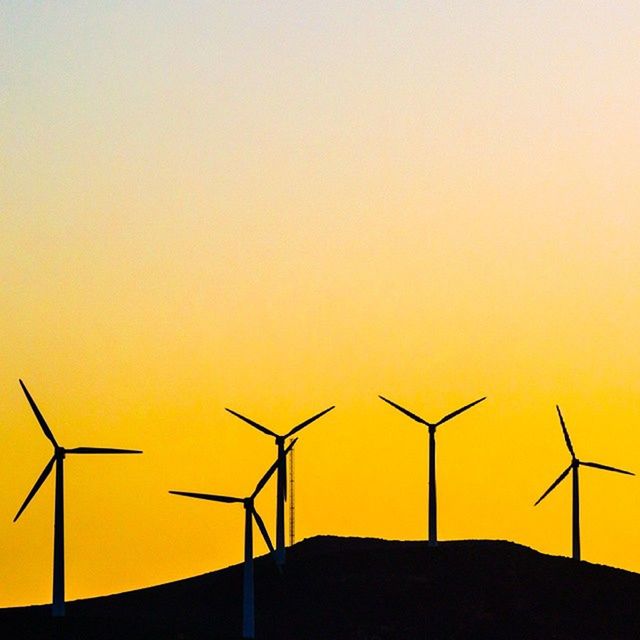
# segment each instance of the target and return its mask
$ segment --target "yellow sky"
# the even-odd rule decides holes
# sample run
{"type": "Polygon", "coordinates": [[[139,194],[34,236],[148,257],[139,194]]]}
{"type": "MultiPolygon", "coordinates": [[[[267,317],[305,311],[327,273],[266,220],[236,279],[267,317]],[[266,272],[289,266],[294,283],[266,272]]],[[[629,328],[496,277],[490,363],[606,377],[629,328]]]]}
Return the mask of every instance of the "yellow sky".
{"type": "MultiPolygon", "coordinates": [[[[570,552],[570,493],[564,485],[534,510],[533,502],[569,462],[553,405],[560,402],[579,457],[640,472],[637,336],[640,220],[638,97],[640,10],[634,2],[487,3],[457,2],[422,3],[288,3],[125,3],[106,7],[4,3],[0,9],[2,165],[0,239],[0,435],[4,462],[0,467],[0,606],[49,601],[51,584],[53,484],[50,480],[16,525],[10,521],[51,454],[16,381],[22,376],[62,445],[143,448],[145,456],[73,458],[66,464],[67,596],[75,598],[133,588],[213,570],[242,558],[242,508],[169,497],[169,489],[246,495],[275,456],[273,443],[223,411],[226,405],[282,432],[330,404],[337,408],[302,434],[296,453],[297,537],[326,533],[413,539],[426,536],[426,432],[376,398],[381,393],[430,419],[486,394],[489,400],[442,428],[438,436],[439,533],[442,538],[507,538],[558,555],[570,552]]],[[[583,558],[640,571],[638,480],[588,469],[581,473],[583,558]]],[[[274,520],[274,489],[269,486],[258,507],[268,523],[274,520]]]]}

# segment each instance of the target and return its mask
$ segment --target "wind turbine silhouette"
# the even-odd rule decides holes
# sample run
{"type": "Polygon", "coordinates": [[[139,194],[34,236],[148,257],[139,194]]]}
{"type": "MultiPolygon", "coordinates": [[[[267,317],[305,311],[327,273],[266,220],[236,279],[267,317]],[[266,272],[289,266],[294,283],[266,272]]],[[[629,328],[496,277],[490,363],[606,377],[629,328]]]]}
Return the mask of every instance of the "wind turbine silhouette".
{"type": "MultiPolygon", "coordinates": [[[[242,503],[245,510],[244,545],[243,584],[243,639],[255,639],[254,577],[253,558],[253,521],[255,521],[271,553],[275,551],[264,522],[254,506],[255,499],[278,467],[280,460],[276,460],[258,482],[252,494],[244,498],[212,494],[177,491],[169,491],[170,494],[183,496],[218,502],[231,503],[242,503]]],[[[296,443],[298,438],[294,438],[284,450],[285,457],[296,443]]]]}
{"type": "Polygon", "coordinates": [[[581,553],[580,528],[579,489],[579,469],[580,465],[628,475],[635,475],[634,473],[613,467],[593,462],[588,462],[582,461],[577,458],[559,406],[555,405],[557,410],[566,445],[571,456],[571,463],[550,486],[535,503],[537,505],[563,481],[570,471],[572,472],[572,483],[573,487],[572,498],[572,558],[580,561],[581,553]]]}
{"type": "Polygon", "coordinates": [[[46,480],[55,465],[55,505],[54,528],[53,594],[52,614],[56,617],[64,616],[65,610],[65,582],[64,559],[64,462],[66,454],[137,454],[143,452],[138,450],[86,447],[78,447],[71,449],[66,449],[58,444],[50,428],[22,380],[18,381],[45,435],[53,445],[54,451],[53,455],[38,478],[13,520],[15,523],[46,480]]]}
{"type": "Polygon", "coordinates": [[[414,420],[428,427],[429,435],[429,480],[428,485],[429,489],[428,498],[428,541],[431,546],[437,546],[437,513],[436,490],[436,445],[435,436],[437,427],[441,425],[486,399],[485,396],[460,408],[446,415],[438,421],[434,423],[429,422],[392,401],[380,395],[379,398],[414,420]]]}
{"type": "Polygon", "coordinates": [[[275,556],[277,565],[281,567],[285,564],[285,502],[287,498],[287,478],[285,446],[286,439],[290,437],[335,408],[335,406],[331,406],[294,427],[283,435],[279,435],[266,427],[228,408],[224,409],[228,412],[247,423],[266,435],[274,437],[278,452],[278,465],[276,507],[276,549],[275,556]]]}

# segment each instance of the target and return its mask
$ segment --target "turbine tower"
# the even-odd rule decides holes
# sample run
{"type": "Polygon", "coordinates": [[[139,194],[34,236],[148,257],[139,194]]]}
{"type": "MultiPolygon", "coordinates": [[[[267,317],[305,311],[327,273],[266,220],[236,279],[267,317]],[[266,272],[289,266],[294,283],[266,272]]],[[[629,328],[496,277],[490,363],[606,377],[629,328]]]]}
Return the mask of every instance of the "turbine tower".
{"type": "Polygon", "coordinates": [[[289,546],[293,546],[295,542],[295,467],[295,451],[291,450],[291,455],[289,479],[289,546]]]}
{"type": "Polygon", "coordinates": [[[567,429],[559,406],[555,405],[557,410],[566,445],[571,457],[571,463],[550,486],[534,504],[537,505],[562,482],[567,475],[572,471],[572,558],[579,561],[581,557],[580,522],[579,491],[579,466],[585,466],[628,475],[635,475],[634,473],[613,467],[593,462],[588,462],[582,461],[577,458],[567,429]]]}
{"type": "Polygon", "coordinates": [[[50,428],[22,380],[18,380],[42,430],[53,446],[54,452],[52,457],[40,475],[14,518],[14,522],[18,519],[46,480],[55,465],[55,502],[54,535],[53,586],[53,596],[52,613],[54,617],[62,617],[65,613],[65,582],[64,559],[64,462],[66,454],[138,454],[143,452],[138,450],[86,447],[78,447],[71,449],[66,449],[58,444],[50,428]]]}
{"type": "MultiPolygon", "coordinates": [[[[278,467],[280,461],[276,460],[258,482],[252,494],[247,497],[243,498],[213,494],[199,493],[180,491],[169,491],[171,494],[218,502],[231,503],[242,503],[245,510],[244,544],[243,585],[243,619],[242,626],[244,639],[255,639],[254,571],[253,564],[253,521],[255,521],[271,553],[275,551],[264,522],[254,506],[255,499],[278,467]]],[[[283,450],[285,456],[290,452],[298,439],[293,439],[289,445],[283,450]]]]}
{"type": "Polygon", "coordinates": [[[437,427],[448,421],[486,399],[485,396],[460,408],[446,415],[435,423],[431,423],[392,401],[380,395],[381,399],[414,420],[428,427],[429,437],[429,462],[428,471],[429,475],[428,490],[428,541],[431,546],[437,546],[437,512],[436,489],[436,445],[435,436],[437,427]]]}
{"type": "Polygon", "coordinates": [[[287,480],[285,446],[285,440],[332,410],[335,406],[331,406],[294,427],[283,435],[279,435],[266,427],[226,407],[226,411],[247,423],[263,433],[274,438],[278,451],[277,469],[276,524],[276,562],[280,568],[285,564],[285,502],[287,498],[287,480]]]}

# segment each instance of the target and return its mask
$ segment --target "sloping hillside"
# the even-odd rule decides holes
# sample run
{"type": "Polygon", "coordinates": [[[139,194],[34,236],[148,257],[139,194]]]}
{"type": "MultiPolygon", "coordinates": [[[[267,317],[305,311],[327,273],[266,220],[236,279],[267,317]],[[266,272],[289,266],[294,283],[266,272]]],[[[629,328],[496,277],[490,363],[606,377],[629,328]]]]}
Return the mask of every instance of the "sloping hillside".
{"type": "MultiPolygon", "coordinates": [[[[256,560],[256,634],[260,639],[349,640],[465,639],[560,640],[579,638],[615,640],[640,638],[640,575],[607,567],[541,554],[523,546],[503,541],[447,541],[432,549],[422,542],[401,542],[321,536],[306,540],[289,549],[285,575],[279,575],[268,556],[256,560]]],[[[51,620],[48,607],[31,607],[0,610],[0,624],[5,638],[130,639],[154,639],[239,638],[241,626],[241,565],[189,579],[132,592],[69,603],[67,618],[61,622],[51,620]]]]}

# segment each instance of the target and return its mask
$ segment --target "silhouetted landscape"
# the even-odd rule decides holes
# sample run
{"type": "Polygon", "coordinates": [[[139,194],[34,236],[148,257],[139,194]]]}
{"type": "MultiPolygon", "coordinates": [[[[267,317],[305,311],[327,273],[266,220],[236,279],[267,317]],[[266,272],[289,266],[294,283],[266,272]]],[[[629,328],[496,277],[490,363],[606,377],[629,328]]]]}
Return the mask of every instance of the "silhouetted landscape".
{"type": "MultiPolygon", "coordinates": [[[[256,558],[256,637],[267,639],[319,639],[388,640],[419,638],[456,639],[616,639],[640,637],[640,575],[622,570],[543,554],[521,545],[504,541],[479,540],[443,542],[432,548],[425,542],[401,542],[372,539],[319,536],[301,542],[288,549],[286,571],[280,576],[271,556],[256,558]]],[[[0,627],[7,638],[158,639],[240,638],[241,634],[242,564],[192,578],[122,594],[69,602],[66,619],[51,619],[51,605],[34,606],[0,610],[0,627]]]]}

